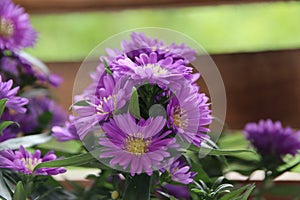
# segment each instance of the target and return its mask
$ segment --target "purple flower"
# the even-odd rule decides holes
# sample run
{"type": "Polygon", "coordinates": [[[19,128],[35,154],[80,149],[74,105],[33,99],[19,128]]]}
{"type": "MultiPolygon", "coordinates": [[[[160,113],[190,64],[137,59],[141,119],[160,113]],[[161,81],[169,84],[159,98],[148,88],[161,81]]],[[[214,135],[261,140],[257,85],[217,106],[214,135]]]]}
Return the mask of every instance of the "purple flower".
{"type": "Polygon", "coordinates": [[[6,82],[2,82],[2,78],[0,74],[0,99],[2,99],[7,98],[6,107],[13,111],[21,113],[25,113],[26,112],[26,108],[23,107],[28,103],[28,99],[16,96],[19,89],[19,87],[12,88],[13,82],[14,81],[10,80],[6,82]]]}
{"type": "Polygon", "coordinates": [[[191,198],[190,192],[188,188],[189,187],[178,185],[166,184],[161,188],[158,189],[166,193],[173,196],[177,199],[182,200],[190,200],[191,198]]]}
{"type": "Polygon", "coordinates": [[[283,128],[281,122],[277,121],[273,122],[269,119],[267,120],[260,120],[259,123],[250,123],[246,124],[244,131],[245,136],[251,143],[254,147],[263,157],[268,156],[280,158],[287,154],[295,155],[300,148],[300,131],[295,131],[289,127],[283,128]]]}
{"type": "Polygon", "coordinates": [[[196,56],[196,51],[192,49],[184,44],[178,45],[174,43],[170,45],[168,45],[164,42],[157,39],[153,39],[149,37],[148,37],[143,33],[138,33],[134,32],[130,35],[130,39],[129,41],[123,40],[121,44],[122,50],[125,54],[132,59],[133,59],[137,56],[138,56],[142,53],[148,54],[148,56],[151,52],[155,52],[158,53],[158,57],[163,58],[171,57],[176,61],[180,59],[181,61],[182,59],[185,64],[187,64],[194,60],[196,56]]]}
{"type": "Polygon", "coordinates": [[[29,103],[27,106],[27,113],[18,113],[12,114],[8,112],[4,112],[2,118],[4,120],[9,120],[17,122],[21,126],[12,125],[3,131],[4,133],[14,135],[19,134],[23,134],[25,135],[39,133],[42,131],[49,129],[54,126],[59,126],[64,124],[67,118],[65,111],[52,100],[44,96],[39,97],[29,97],[29,103]]]}
{"type": "Polygon", "coordinates": [[[21,49],[25,47],[33,46],[37,38],[37,34],[32,27],[30,23],[29,16],[28,14],[24,12],[24,9],[18,6],[13,4],[10,0],[1,0],[0,5],[0,48],[3,49],[17,50],[21,49]]]}
{"type": "Polygon", "coordinates": [[[55,175],[66,172],[67,171],[63,168],[43,168],[37,169],[34,173],[33,171],[35,167],[36,166],[40,163],[55,160],[57,159],[56,155],[51,151],[47,153],[44,157],[41,157],[41,150],[36,150],[33,155],[32,153],[26,151],[23,146],[20,146],[20,147],[19,151],[6,150],[2,150],[0,153],[0,168],[5,168],[14,170],[25,174],[44,175],[55,175]]]}
{"type": "Polygon", "coordinates": [[[109,164],[112,166],[118,165],[122,167],[129,170],[132,176],[136,174],[140,174],[145,171],[149,175],[153,174],[153,170],[160,169],[165,158],[171,156],[167,149],[175,147],[175,138],[167,138],[171,131],[160,133],[167,121],[160,116],[153,118],[151,117],[146,120],[140,120],[137,124],[134,118],[129,114],[121,114],[116,116],[107,123],[105,123],[101,126],[105,133],[105,137],[99,138],[99,143],[103,148],[100,154],[100,159],[111,158],[109,164]]]}
{"type": "Polygon", "coordinates": [[[195,93],[193,87],[189,86],[182,86],[180,90],[176,91],[176,95],[170,100],[167,106],[168,122],[168,127],[172,128],[178,135],[181,139],[186,140],[186,141],[195,145],[200,146],[203,138],[208,136],[202,133],[210,131],[206,126],[211,123],[211,119],[209,106],[207,102],[208,98],[203,94],[195,93]]]}
{"type": "Polygon", "coordinates": [[[161,88],[165,88],[170,87],[176,88],[176,86],[180,85],[185,81],[183,72],[185,68],[181,60],[174,62],[172,57],[162,58],[164,59],[159,59],[157,53],[153,52],[148,55],[143,53],[136,57],[136,61],[134,63],[130,58],[126,57],[121,57],[117,59],[111,64],[111,68],[117,75],[130,77],[134,80],[141,82],[147,82],[151,84],[158,84],[161,88]]]}
{"type": "Polygon", "coordinates": [[[131,82],[128,82],[126,78],[118,79],[115,78],[109,74],[101,73],[102,75],[98,79],[97,84],[93,84],[88,87],[86,91],[84,91],[82,95],[76,97],[76,100],[79,101],[86,100],[87,105],[82,106],[74,105],[74,110],[78,116],[75,119],[74,123],[78,132],[80,139],[83,139],[89,131],[93,130],[94,127],[108,120],[112,113],[112,112],[117,110],[123,107],[130,98],[132,91],[133,86],[131,82]]]}
{"type": "Polygon", "coordinates": [[[193,182],[193,180],[194,176],[198,173],[192,172],[190,170],[190,166],[187,166],[185,162],[181,159],[179,159],[174,162],[173,162],[169,168],[169,171],[171,175],[171,179],[174,181],[179,182],[184,184],[188,184],[193,182]]]}
{"type": "Polygon", "coordinates": [[[58,140],[56,141],[63,142],[73,140],[79,140],[79,137],[78,137],[76,128],[74,124],[74,116],[70,115],[69,117],[69,121],[66,122],[64,127],[58,126],[56,126],[52,127],[52,136],[58,140]]]}

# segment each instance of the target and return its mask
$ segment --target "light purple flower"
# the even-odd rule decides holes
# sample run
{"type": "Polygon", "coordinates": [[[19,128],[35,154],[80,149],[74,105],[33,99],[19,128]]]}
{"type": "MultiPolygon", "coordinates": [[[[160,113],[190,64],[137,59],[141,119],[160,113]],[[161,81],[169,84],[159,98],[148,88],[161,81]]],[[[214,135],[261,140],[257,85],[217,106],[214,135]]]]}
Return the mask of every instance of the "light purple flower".
{"type": "Polygon", "coordinates": [[[34,168],[40,163],[55,160],[57,159],[56,155],[52,151],[48,152],[45,156],[41,157],[41,150],[36,150],[33,155],[29,152],[25,150],[23,146],[20,146],[20,147],[19,151],[7,150],[2,150],[0,153],[0,168],[5,168],[20,172],[25,174],[44,175],[55,175],[66,172],[65,168],[59,167],[61,168],[40,168],[33,172],[34,168]]]}
{"type": "Polygon", "coordinates": [[[296,131],[289,127],[283,128],[281,122],[277,121],[273,122],[273,121],[269,119],[267,120],[261,120],[257,123],[250,123],[246,124],[244,131],[245,136],[251,143],[254,147],[263,157],[270,156],[280,158],[287,154],[295,155],[300,148],[300,131],[296,131]]]}
{"type": "Polygon", "coordinates": [[[10,80],[6,82],[2,82],[2,78],[0,74],[0,99],[2,99],[7,98],[6,107],[15,112],[24,113],[26,112],[26,108],[24,106],[28,103],[28,99],[16,96],[19,89],[19,87],[12,88],[13,84],[13,82],[14,81],[10,80]]]}
{"type": "Polygon", "coordinates": [[[73,140],[79,140],[79,136],[77,135],[77,131],[75,126],[74,123],[74,116],[70,115],[69,117],[69,121],[67,121],[63,127],[61,126],[56,126],[52,127],[52,136],[58,140],[56,141],[63,142],[73,140]]]}
{"type": "MultiPolygon", "coordinates": [[[[208,98],[203,94],[195,93],[193,87],[189,86],[182,86],[181,89],[176,91],[177,92],[173,98],[172,97],[167,106],[168,123],[168,127],[172,128],[179,137],[184,140],[195,145],[200,146],[203,138],[208,136],[204,134],[210,130],[205,126],[210,125],[211,121],[210,111],[208,103],[208,98]]],[[[173,94],[170,94],[171,97],[173,94]]]]}
{"type": "Polygon", "coordinates": [[[23,8],[17,5],[15,5],[9,0],[1,0],[0,3],[0,48],[3,49],[17,50],[21,49],[25,47],[33,46],[37,38],[37,34],[32,27],[30,23],[29,16],[27,13],[25,13],[23,8]]]}
{"type": "Polygon", "coordinates": [[[181,60],[174,62],[172,57],[163,58],[163,59],[158,58],[157,53],[153,52],[148,55],[143,53],[136,57],[136,61],[134,63],[128,56],[121,57],[115,60],[111,65],[111,69],[115,72],[120,76],[127,76],[139,82],[147,82],[151,84],[157,84],[162,88],[172,87],[175,88],[182,84],[186,81],[184,78],[184,74],[181,73],[183,68],[185,68],[181,60]]]}
{"type": "Polygon", "coordinates": [[[145,171],[148,175],[152,174],[154,170],[160,169],[164,160],[170,156],[168,149],[176,146],[174,143],[176,139],[167,137],[171,132],[169,131],[162,133],[161,132],[167,121],[160,116],[153,118],[151,117],[146,120],[140,120],[137,124],[134,118],[129,114],[121,114],[115,116],[109,123],[105,123],[101,126],[105,133],[105,137],[101,137],[99,140],[99,144],[103,147],[100,155],[100,159],[112,158],[108,163],[112,166],[120,165],[125,171],[125,169],[129,170],[132,176],[136,174],[140,174],[145,171]]]}
{"type": "Polygon", "coordinates": [[[171,179],[174,181],[179,182],[184,184],[188,184],[193,182],[193,179],[197,173],[190,171],[190,166],[186,165],[186,164],[183,160],[179,158],[180,159],[178,159],[170,165],[169,170],[169,171],[171,175],[171,179]]]}

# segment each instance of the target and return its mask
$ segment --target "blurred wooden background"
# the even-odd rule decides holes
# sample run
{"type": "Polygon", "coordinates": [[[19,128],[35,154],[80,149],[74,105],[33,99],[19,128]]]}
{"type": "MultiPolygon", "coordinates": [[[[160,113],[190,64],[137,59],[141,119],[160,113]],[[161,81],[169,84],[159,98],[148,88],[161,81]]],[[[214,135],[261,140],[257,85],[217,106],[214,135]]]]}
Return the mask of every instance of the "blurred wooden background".
{"type": "MultiPolygon", "coordinates": [[[[300,86],[300,50],[283,50],[281,51],[274,51],[251,53],[241,53],[227,54],[211,55],[214,61],[218,67],[224,81],[227,97],[227,111],[226,122],[230,128],[243,128],[245,123],[251,121],[256,121],[262,118],[271,118],[275,120],[281,120],[285,124],[300,128],[300,94],[299,90],[300,86]]],[[[52,62],[47,64],[52,71],[61,75],[65,80],[61,87],[53,90],[59,102],[67,109],[71,105],[73,84],[76,74],[81,62],[52,62]]]]}

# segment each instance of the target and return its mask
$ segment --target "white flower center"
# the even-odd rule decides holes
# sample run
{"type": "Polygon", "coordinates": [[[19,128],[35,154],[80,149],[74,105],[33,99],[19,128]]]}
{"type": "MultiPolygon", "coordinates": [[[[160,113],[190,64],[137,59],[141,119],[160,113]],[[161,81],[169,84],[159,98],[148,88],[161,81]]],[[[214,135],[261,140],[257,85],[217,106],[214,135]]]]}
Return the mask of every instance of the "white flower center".
{"type": "Polygon", "coordinates": [[[6,38],[7,39],[11,37],[14,33],[14,25],[11,20],[3,18],[0,17],[0,37],[6,38]]]}
{"type": "Polygon", "coordinates": [[[153,73],[155,76],[164,75],[168,73],[168,70],[167,70],[163,68],[159,65],[153,64],[148,64],[144,66],[143,65],[143,69],[150,69],[148,68],[152,69],[153,73]]]}
{"type": "Polygon", "coordinates": [[[38,158],[31,159],[33,158],[23,158],[21,159],[25,164],[26,168],[31,172],[33,172],[34,168],[40,163],[41,163],[41,160],[36,159],[38,158]]]}

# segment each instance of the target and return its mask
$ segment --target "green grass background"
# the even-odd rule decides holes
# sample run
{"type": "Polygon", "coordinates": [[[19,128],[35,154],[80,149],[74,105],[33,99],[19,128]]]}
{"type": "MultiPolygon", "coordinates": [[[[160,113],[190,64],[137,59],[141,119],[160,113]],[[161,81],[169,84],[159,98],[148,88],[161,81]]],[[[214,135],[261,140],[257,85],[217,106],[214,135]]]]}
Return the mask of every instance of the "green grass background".
{"type": "Polygon", "coordinates": [[[110,11],[78,13],[31,15],[32,24],[39,33],[39,39],[35,48],[26,50],[30,53],[45,61],[54,61],[81,60],[98,44],[110,36],[126,30],[145,27],[160,27],[173,29],[186,34],[194,39],[199,43],[210,53],[221,53],[251,51],[257,51],[298,48],[300,47],[300,2],[277,2],[275,3],[267,3],[232,5],[212,6],[165,9],[144,9],[117,11],[110,11]]]}

